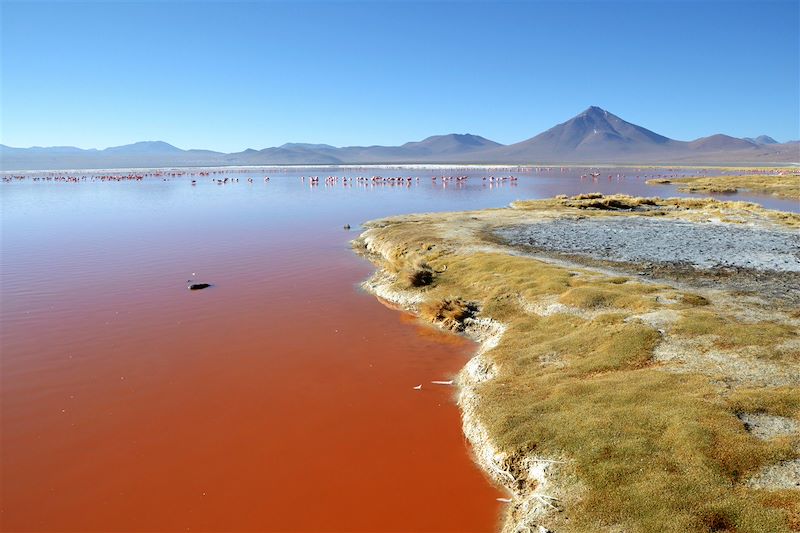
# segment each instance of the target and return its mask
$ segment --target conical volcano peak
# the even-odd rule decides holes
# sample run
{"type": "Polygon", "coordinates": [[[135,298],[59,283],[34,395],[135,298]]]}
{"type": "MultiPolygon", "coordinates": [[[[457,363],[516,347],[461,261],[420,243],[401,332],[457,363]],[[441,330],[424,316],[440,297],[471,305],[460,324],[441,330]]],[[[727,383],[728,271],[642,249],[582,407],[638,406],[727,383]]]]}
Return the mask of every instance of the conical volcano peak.
{"type": "Polygon", "coordinates": [[[633,154],[642,154],[661,153],[674,144],[672,140],[624,120],[613,114],[597,106],[590,107],[568,120],[532,138],[498,150],[508,157],[524,157],[530,159],[594,160],[614,158],[623,159],[628,158],[633,154]]]}
{"type": "Polygon", "coordinates": [[[589,106],[586,110],[582,112],[579,116],[601,117],[605,118],[613,115],[607,111],[597,106],[589,106]]]}

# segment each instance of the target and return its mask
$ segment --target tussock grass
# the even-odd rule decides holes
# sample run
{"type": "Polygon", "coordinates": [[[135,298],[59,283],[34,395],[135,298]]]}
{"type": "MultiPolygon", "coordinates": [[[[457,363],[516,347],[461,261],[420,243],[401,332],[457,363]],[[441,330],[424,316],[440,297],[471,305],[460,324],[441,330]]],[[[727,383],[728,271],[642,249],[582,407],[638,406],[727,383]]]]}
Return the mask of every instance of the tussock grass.
{"type": "Polygon", "coordinates": [[[765,444],[747,435],[738,419],[708,399],[714,395],[705,380],[690,376],[676,376],[648,369],[629,369],[578,379],[561,376],[554,372],[496,383],[484,391],[482,419],[490,421],[490,430],[508,448],[533,449],[540,453],[563,454],[573,459],[577,477],[587,486],[583,496],[569,511],[569,531],[590,532],[608,529],[616,525],[623,531],[664,532],[708,531],[709,520],[725,519],[732,531],[786,531],[786,515],[784,509],[764,508],[756,495],[731,487],[762,464],[792,456],[790,447],[765,444]]]}
{"type": "Polygon", "coordinates": [[[727,398],[728,404],[733,411],[737,413],[749,412],[764,413],[777,416],[792,417],[800,419],[800,390],[794,387],[776,387],[772,388],[748,388],[735,391],[727,398]]]}
{"type": "Polygon", "coordinates": [[[714,336],[714,345],[722,349],[735,349],[745,347],[762,348],[750,351],[756,355],[765,358],[800,359],[800,354],[795,350],[780,350],[779,345],[784,341],[798,338],[798,331],[789,325],[772,321],[762,321],[751,323],[739,321],[731,317],[720,314],[712,310],[686,310],[674,326],[673,333],[686,336],[693,336],[710,335],[714,336]]]}
{"type": "Polygon", "coordinates": [[[572,197],[560,196],[547,200],[516,201],[511,206],[517,209],[539,209],[560,206],[582,209],[613,210],[631,210],[646,206],[657,206],[662,200],[655,198],[634,197],[622,194],[606,195],[599,193],[583,193],[572,197]]]}
{"type": "Polygon", "coordinates": [[[463,331],[465,320],[473,316],[477,310],[477,306],[473,303],[467,302],[459,298],[446,298],[441,300],[427,301],[421,305],[418,312],[420,317],[430,322],[437,323],[448,329],[456,331],[463,331]]]}
{"type": "Polygon", "coordinates": [[[641,368],[651,363],[652,349],[660,337],[655,330],[640,323],[624,323],[622,315],[610,313],[590,321],[569,314],[560,313],[545,317],[525,316],[510,323],[509,329],[493,357],[497,363],[504,366],[513,373],[515,378],[534,377],[528,372],[541,370],[539,363],[542,359],[563,361],[557,372],[572,376],[584,376],[628,368],[641,368]]]}
{"type": "Polygon", "coordinates": [[[416,268],[404,273],[407,282],[410,287],[418,287],[416,288],[427,286],[433,283],[433,273],[430,269],[416,268]]]}
{"type": "Polygon", "coordinates": [[[440,259],[434,264],[440,269],[447,265],[446,271],[438,275],[435,296],[443,298],[455,293],[470,301],[479,299],[483,302],[484,312],[490,312],[500,320],[519,312],[518,307],[520,300],[533,300],[544,295],[557,295],[569,287],[573,276],[563,269],[537,262],[536,268],[531,268],[531,261],[525,258],[493,253],[475,253],[470,255],[451,255],[445,260],[440,259]]]}
{"type": "Polygon", "coordinates": [[[759,207],[755,204],[744,202],[725,202],[710,198],[668,198],[664,199],[656,197],[635,197],[623,194],[605,195],[598,193],[588,193],[569,197],[557,197],[552,199],[516,201],[510,206],[515,209],[528,210],[551,210],[555,208],[575,208],[583,210],[589,210],[594,209],[603,211],[612,210],[622,210],[629,211],[633,210],[656,211],[652,208],[666,208],[670,210],[707,208],[712,209],[741,208],[746,206],[759,207]]]}
{"type": "Polygon", "coordinates": [[[402,270],[402,278],[409,287],[418,288],[429,286],[434,282],[435,272],[431,266],[426,261],[419,259],[409,267],[402,270]]]}
{"type": "Polygon", "coordinates": [[[710,304],[709,300],[702,296],[695,294],[689,293],[685,293],[681,295],[681,302],[691,306],[705,306],[710,304]]]}
{"type": "Polygon", "coordinates": [[[565,201],[565,205],[582,209],[624,210],[630,210],[646,206],[656,205],[656,200],[649,198],[636,198],[623,195],[600,196],[591,197],[591,195],[579,195],[570,200],[565,201]]]}
{"type": "Polygon", "coordinates": [[[800,531],[800,501],[796,496],[796,491],[786,490],[781,491],[765,492],[761,493],[761,503],[766,507],[780,509],[787,514],[787,520],[788,526],[791,531],[800,531]]]}
{"type": "MultiPolygon", "coordinates": [[[[526,257],[493,250],[485,227],[470,234],[450,232],[467,224],[470,214],[438,214],[406,222],[402,219],[370,230],[373,244],[389,252],[372,259],[388,271],[401,272],[423,262],[436,272],[435,283],[423,287],[424,301],[417,310],[421,318],[459,332],[473,315],[501,322],[507,327],[498,345],[481,355],[497,370],[493,378],[477,385],[476,414],[497,448],[511,458],[529,455],[565,459],[565,482],[560,511],[548,517],[548,527],[571,532],[624,531],[633,533],[722,531],[752,533],[789,531],[800,522],[800,493],[788,491],[771,492],[747,487],[746,480],[763,466],[798,456],[791,439],[760,440],[749,434],[735,414],[746,411],[799,416],[800,394],[795,388],[752,388],[723,393],[712,375],[666,372],[653,358],[653,351],[665,339],[659,331],[636,316],[661,309],[680,315],[668,333],[675,338],[709,336],[717,346],[733,353],[752,353],[787,363],[799,361],[777,346],[798,336],[792,328],[777,321],[737,322],[702,295],[681,292],[667,286],[634,282],[627,278],[576,271],[526,257]],[[538,301],[561,303],[552,313],[539,315],[530,308],[538,301]]],[[[679,211],[733,209],[733,203],[710,200],[617,199],[620,209],[645,207],[679,211]]],[[[606,198],[577,198],[515,203],[512,211],[591,212],[590,203],[606,198]]],[[[757,209],[746,203],[735,209],[757,209]]]]}
{"type": "Polygon", "coordinates": [[[584,285],[569,289],[560,295],[559,300],[563,304],[585,309],[614,308],[642,311],[652,309],[655,305],[654,298],[648,296],[652,288],[637,284],[629,284],[621,285],[609,280],[604,282],[598,281],[589,286],[584,285]]]}
{"type": "Polygon", "coordinates": [[[683,187],[679,187],[679,191],[684,192],[705,192],[715,194],[730,194],[738,192],[737,187],[726,186],[718,184],[707,184],[703,185],[697,184],[699,185],[688,185],[683,187]]]}

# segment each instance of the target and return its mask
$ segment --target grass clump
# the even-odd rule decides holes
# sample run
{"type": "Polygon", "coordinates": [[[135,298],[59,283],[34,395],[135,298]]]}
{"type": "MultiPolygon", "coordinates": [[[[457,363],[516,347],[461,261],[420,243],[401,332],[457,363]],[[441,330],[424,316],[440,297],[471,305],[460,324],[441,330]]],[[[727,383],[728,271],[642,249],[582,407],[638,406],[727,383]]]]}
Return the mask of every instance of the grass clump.
{"type": "Polygon", "coordinates": [[[436,272],[434,270],[425,260],[418,260],[409,267],[403,268],[401,278],[408,287],[415,288],[427,287],[433,284],[436,272]]]}
{"type": "Polygon", "coordinates": [[[702,296],[696,294],[688,293],[683,293],[680,297],[681,302],[688,305],[693,306],[706,306],[710,303],[708,299],[702,296]]]}
{"type": "Polygon", "coordinates": [[[672,333],[689,336],[714,335],[714,346],[725,349],[734,349],[748,347],[756,347],[769,348],[773,350],[762,350],[761,353],[767,356],[773,355],[779,344],[798,337],[797,331],[789,325],[771,321],[763,321],[751,323],[742,322],[729,317],[718,314],[713,311],[692,309],[686,311],[676,323],[672,333]]]}
{"type": "Polygon", "coordinates": [[[419,309],[419,315],[424,319],[430,322],[437,323],[448,329],[456,331],[463,331],[465,324],[465,320],[473,316],[477,310],[476,305],[458,298],[445,298],[445,299],[433,301],[428,301],[422,304],[419,309]]]}
{"type": "Polygon", "coordinates": [[[800,389],[793,387],[785,387],[762,388],[746,388],[735,391],[728,396],[727,403],[732,410],[737,413],[749,412],[762,413],[779,416],[800,418],[800,389]]]}
{"type": "Polygon", "coordinates": [[[657,205],[656,199],[648,198],[633,197],[626,195],[605,195],[598,193],[591,193],[578,195],[562,201],[564,205],[581,209],[620,210],[632,210],[646,205],[651,206],[657,205]]]}
{"type": "Polygon", "coordinates": [[[689,185],[681,187],[678,190],[682,192],[705,192],[713,194],[730,194],[738,192],[738,188],[715,184],[709,184],[707,185],[689,185]]]}
{"type": "Polygon", "coordinates": [[[592,284],[592,286],[581,286],[572,288],[561,294],[558,300],[563,304],[588,310],[594,310],[604,308],[617,308],[643,311],[653,307],[653,301],[640,291],[635,290],[629,285],[622,285],[610,282],[592,284]]]}
{"type": "Polygon", "coordinates": [[[420,268],[415,268],[404,273],[405,279],[410,287],[414,287],[417,288],[427,286],[433,283],[433,271],[428,269],[420,268]]]}

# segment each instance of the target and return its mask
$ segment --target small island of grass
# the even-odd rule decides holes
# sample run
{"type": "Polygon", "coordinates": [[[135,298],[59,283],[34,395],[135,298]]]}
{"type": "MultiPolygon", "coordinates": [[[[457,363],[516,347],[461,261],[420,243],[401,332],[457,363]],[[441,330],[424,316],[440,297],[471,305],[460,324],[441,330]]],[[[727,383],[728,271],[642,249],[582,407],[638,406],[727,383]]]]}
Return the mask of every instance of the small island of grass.
{"type": "Polygon", "coordinates": [[[645,183],[652,185],[667,184],[682,184],[677,190],[684,192],[719,193],[735,193],[742,189],[756,193],[767,194],[783,198],[800,200],[800,172],[793,170],[777,170],[772,173],[725,175],[710,177],[702,177],[662,178],[649,180],[645,183]]]}

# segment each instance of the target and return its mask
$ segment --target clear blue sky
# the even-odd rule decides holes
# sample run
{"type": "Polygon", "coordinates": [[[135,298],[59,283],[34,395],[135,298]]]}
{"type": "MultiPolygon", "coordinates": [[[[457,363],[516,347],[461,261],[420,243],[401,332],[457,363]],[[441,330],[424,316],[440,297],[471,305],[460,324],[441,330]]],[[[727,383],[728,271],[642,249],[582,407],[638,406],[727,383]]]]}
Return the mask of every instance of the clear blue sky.
{"type": "Polygon", "coordinates": [[[685,140],[720,132],[738,136],[771,135],[782,141],[800,137],[800,1],[762,1],[514,2],[222,2],[10,2],[2,0],[2,143],[14,146],[69,145],[100,148],[143,140],[163,140],[179,146],[234,151],[297,142],[322,142],[336,145],[395,144],[448,132],[473,132],[503,143],[522,141],[594,104],[664,135],[685,140]]]}

